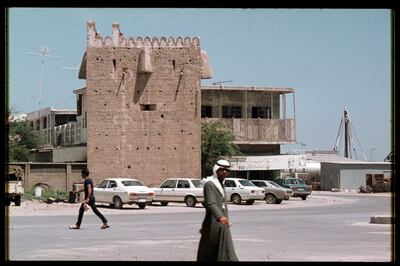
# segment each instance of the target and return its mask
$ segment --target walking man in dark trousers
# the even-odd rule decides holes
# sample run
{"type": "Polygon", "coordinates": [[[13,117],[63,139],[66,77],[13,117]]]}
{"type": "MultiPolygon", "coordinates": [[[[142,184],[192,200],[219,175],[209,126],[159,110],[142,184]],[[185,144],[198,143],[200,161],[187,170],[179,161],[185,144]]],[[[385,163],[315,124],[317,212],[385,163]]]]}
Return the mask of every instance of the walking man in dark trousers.
{"type": "Polygon", "coordinates": [[[84,191],[85,193],[85,198],[84,202],[80,206],[78,219],[76,224],[69,227],[71,229],[80,229],[81,222],[83,217],[84,211],[88,209],[87,205],[89,205],[92,209],[95,214],[102,220],[103,224],[100,229],[105,229],[110,227],[106,218],[100,213],[95,204],[95,199],[93,189],[93,182],[91,178],[89,178],[89,172],[86,168],[81,171],[81,175],[84,180],[84,188],[76,192],[80,192],[84,191]]]}
{"type": "Polygon", "coordinates": [[[228,211],[225,196],[225,189],[223,183],[224,180],[229,174],[230,163],[226,160],[218,160],[213,168],[213,174],[214,175],[202,180],[204,185],[203,190],[205,201],[205,207],[206,213],[200,230],[201,236],[198,249],[197,257],[197,261],[238,261],[238,259],[234,247],[230,230],[231,224],[228,217],[228,211]]]}

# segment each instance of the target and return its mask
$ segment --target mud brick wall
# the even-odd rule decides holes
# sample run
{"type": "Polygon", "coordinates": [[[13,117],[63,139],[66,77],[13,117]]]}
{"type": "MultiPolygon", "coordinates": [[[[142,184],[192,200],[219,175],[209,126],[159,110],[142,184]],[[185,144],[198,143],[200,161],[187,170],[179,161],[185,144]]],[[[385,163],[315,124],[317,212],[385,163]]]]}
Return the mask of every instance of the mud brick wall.
{"type": "Polygon", "coordinates": [[[96,183],[105,178],[112,177],[130,177],[138,179],[150,186],[157,186],[167,177],[201,177],[201,122],[200,118],[201,104],[200,86],[201,70],[201,50],[197,39],[152,39],[130,38],[129,41],[121,37],[118,25],[113,25],[113,37],[107,37],[103,40],[95,30],[93,24],[88,23],[88,40],[86,69],[87,103],[87,161],[89,170],[96,183]]]}

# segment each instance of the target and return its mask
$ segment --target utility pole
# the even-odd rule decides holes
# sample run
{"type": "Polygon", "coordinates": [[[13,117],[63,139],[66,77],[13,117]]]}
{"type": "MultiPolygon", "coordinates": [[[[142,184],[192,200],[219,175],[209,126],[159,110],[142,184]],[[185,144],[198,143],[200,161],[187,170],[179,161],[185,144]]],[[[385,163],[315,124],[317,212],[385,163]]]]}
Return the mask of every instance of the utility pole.
{"type": "Polygon", "coordinates": [[[345,138],[344,157],[349,158],[351,158],[350,139],[350,134],[349,129],[350,131],[349,124],[349,118],[348,113],[346,109],[344,109],[344,116],[345,138]]]}

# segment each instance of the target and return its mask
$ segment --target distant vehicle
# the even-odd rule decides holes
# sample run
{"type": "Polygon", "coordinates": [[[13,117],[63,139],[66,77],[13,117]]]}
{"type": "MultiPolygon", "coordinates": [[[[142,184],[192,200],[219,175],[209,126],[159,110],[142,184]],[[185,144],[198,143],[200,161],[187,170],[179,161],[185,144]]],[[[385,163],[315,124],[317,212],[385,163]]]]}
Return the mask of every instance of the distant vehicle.
{"type": "Polygon", "coordinates": [[[11,202],[14,202],[16,207],[21,205],[21,198],[24,193],[23,180],[23,171],[22,167],[15,165],[9,165],[8,170],[5,174],[5,204],[6,206],[10,206],[11,202]]]}
{"type": "Polygon", "coordinates": [[[94,188],[94,194],[96,202],[103,203],[107,203],[111,206],[117,209],[121,209],[125,203],[130,205],[137,204],[140,209],[144,209],[148,203],[150,204],[155,195],[154,191],[139,181],[135,179],[129,178],[109,178],[101,182],[98,186],[94,188]]]}
{"type": "Polygon", "coordinates": [[[226,200],[234,203],[235,204],[240,204],[244,200],[249,205],[253,204],[257,200],[264,200],[265,195],[264,189],[258,187],[247,179],[235,178],[225,178],[224,183],[226,195],[226,200]]]}
{"type": "Polygon", "coordinates": [[[200,179],[190,178],[170,178],[163,181],[159,188],[153,188],[155,195],[153,202],[159,202],[163,206],[167,206],[169,202],[183,202],[189,207],[195,207],[197,203],[204,203],[203,187],[200,179]]]}
{"type": "Polygon", "coordinates": [[[307,196],[311,194],[312,192],[312,187],[309,185],[305,184],[305,183],[302,179],[298,178],[278,178],[274,180],[274,181],[283,187],[293,189],[294,193],[292,197],[300,197],[303,199],[301,200],[306,200],[307,196]]]}
{"type": "Polygon", "coordinates": [[[274,182],[269,180],[251,180],[252,183],[259,187],[264,188],[265,192],[265,199],[266,203],[271,204],[279,204],[284,200],[289,200],[289,199],[294,193],[293,189],[285,188],[274,182]]]}

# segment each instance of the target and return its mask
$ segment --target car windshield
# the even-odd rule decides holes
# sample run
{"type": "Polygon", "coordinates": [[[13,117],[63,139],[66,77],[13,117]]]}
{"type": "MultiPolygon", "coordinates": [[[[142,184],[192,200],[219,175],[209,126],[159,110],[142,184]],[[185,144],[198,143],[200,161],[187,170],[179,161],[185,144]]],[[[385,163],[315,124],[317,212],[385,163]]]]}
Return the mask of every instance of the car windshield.
{"type": "Polygon", "coordinates": [[[240,182],[239,183],[244,186],[257,186],[255,185],[251,182],[249,180],[243,179],[238,181],[240,182]]]}
{"type": "Polygon", "coordinates": [[[136,180],[124,180],[120,182],[125,186],[145,186],[142,183],[136,180]]]}
{"type": "Polygon", "coordinates": [[[202,184],[200,180],[191,180],[191,181],[195,188],[196,187],[197,188],[201,188],[202,186],[202,184]]]}

